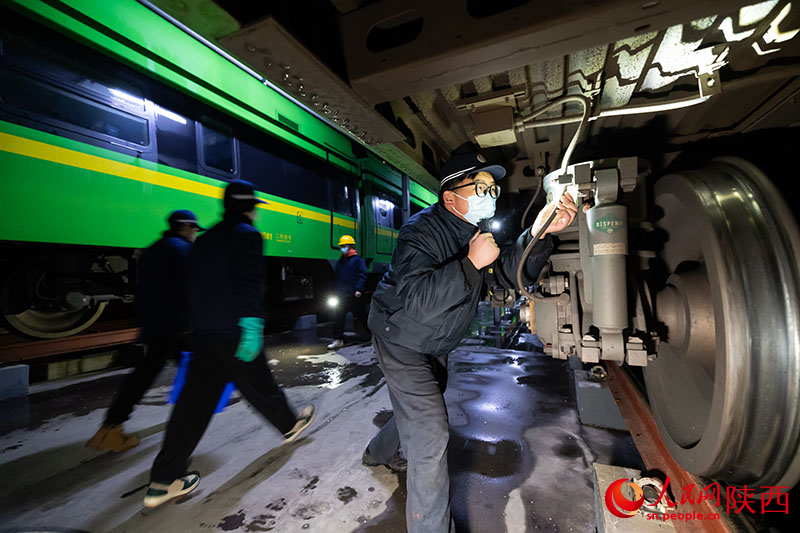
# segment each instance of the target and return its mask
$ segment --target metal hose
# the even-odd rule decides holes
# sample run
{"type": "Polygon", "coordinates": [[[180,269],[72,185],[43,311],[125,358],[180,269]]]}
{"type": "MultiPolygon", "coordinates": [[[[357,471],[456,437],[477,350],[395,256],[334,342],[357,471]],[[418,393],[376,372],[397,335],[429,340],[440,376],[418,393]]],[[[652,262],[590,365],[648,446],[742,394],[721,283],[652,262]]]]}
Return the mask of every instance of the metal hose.
{"type": "MultiPolygon", "coordinates": [[[[531,120],[562,104],[569,102],[580,102],[583,106],[583,114],[579,125],[566,151],[562,160],[561,171],[562,175],[566,174],[569,165],[569,161],[576,145],[586,128],[588,122],[590,109],[590,102],[588,98],[582,95],[566,95],[555,100],[536,110],[529,115],[521,119],[521,123],[531,120]]],[[[517,268],[516,275],[516,281],[518,290],[529,300],[533,300],[533,295],[527,290],[522,281],[522,274],[524,266],[534,246],[554,220],[558,212],[558,208],[554,208],[547,220],[524,250],[517,268]]],[[[523,215],[523,222],[526,216],[523,215]]]]}
{"type": "Polygon", "coordinates": [[[577,102],[582,104],[583,108],[583,113],[577,130],[565,152],[562,162],[561,169],[562,174],[566,174],[569,161],[579,138],[581,137],[588,123],[590,110],[590,100],[585,96],[581,94],[566,95],[556,99],[528,115],[520,119],[517,123],[521,125],[540,116],[558,106],[570,102],[577,102]]]}

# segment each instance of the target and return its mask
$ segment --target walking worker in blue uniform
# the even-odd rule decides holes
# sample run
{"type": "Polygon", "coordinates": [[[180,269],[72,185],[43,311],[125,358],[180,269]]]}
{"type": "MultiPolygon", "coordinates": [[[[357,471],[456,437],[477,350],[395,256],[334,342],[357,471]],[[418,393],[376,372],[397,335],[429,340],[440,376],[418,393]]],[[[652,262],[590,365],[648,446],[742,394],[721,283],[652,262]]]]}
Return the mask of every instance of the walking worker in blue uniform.
{"type": "Polygon", "coordinates": [[[267,203],[257,198],[251,183],[237,180],[226,187],[223,200],[225,213],[223,219],[198,239],[190,254],[188,272],[189,325],[191,330],[191,342],[194,349],[183,388],[170,417],[162,447],[151,469],[150,482],[143,502],[145,507],[156,507],[197,487],[200,477],[198,472],[187,472],[189,458],[207,428],[226,383],[232,381],[246,400],[283,434],[284,442],[292,442],[310,425],[316,413],[314,406],[309,404],[296,415],[289,405],[284,394],[272,377],[264,351],[264,278],[263,245],[261,234],[254,226],[258,204],[267,203]]]}
{"type": "Polygon", "coordinates": [[[334,341],[328,345],[328,349],[338,349],[344,345],[344,332],[347,313],[351,311],[362,326],[368,329],[366,308],[363,296],[364,287],[367,277],[367,270],[365,261],[356,251],[354,238],[349,235],[343,235],[338,242],[342,254],[335,267],[335,278],[338,301],[336,309],[336,315],[333,327],[333,335],[334,341]]]}
{"type": "MultiPolygon", "coordinates": [[[[479,231],[477,223],[493,216],[500,187],[494,183],[505,175],[504,167],[489,164],[479,152],[452,156],[441,168],[439,202],[413,216],[401,227],[390,270],[382,279],[373,296],[369,319],[378,360],[387,382],[394,415],[369,444],[361,460],[368,465],[384,464],[391,467],[396,460],[401,442],[407,461],[407,493],[406,514],[408,531],[415,533],[436,533],[452,531],[447,453],[449,436],[448,418],[443,395],[446,386],[448,355],[460,342],[476,312],[482,286],[487,280],[508,288],[515,287],[516,270],[525,248],[555,208],[559,211],[545,234],[561,230],[571,223],[577,211],[571,197],[545,207],[539,214],[530,232],[525,231],[512,246],[500,250],[491,233],[479,231]]],[[[552,236],[543,234],[533,248],[523,269],[525,283],[534,281],[553,249],[552,236]]]]}
{"type": "Polygon", "coordinates": [[[87,442],[87,446],[104,451],[122,452],[137,446],[140,442],[137,436],[124,434],[122,426],[166,363],[167,359],[178,361],[185,346],[185,333],[187,329],[187,306],[185,288],[188,255],[199,231],[206,231],[198,223],[195,214],[187,210],[178,210],[171,213],[168,218],[169,230],[164,232],[162,237],[144,251],[138,263],[137,310],[141,329],[140,340],[145,346],[145,355],[133,372],[128,375],[106,415],[104,423],[95,435],[87,442]]]}

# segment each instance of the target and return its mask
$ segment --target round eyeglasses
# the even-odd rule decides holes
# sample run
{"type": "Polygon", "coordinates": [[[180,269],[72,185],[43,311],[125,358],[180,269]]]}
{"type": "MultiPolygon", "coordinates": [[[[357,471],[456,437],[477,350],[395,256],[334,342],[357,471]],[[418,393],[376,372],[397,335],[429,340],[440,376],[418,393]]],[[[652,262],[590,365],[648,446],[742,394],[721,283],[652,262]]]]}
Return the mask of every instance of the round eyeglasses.
{"type": "Polygon", "coordinates": [[[496,185],[492,185],[490,186],[482,182],[473,182],[455,187],[449,190],[453,190],[466,187],[473,186],[475,187],[476,195],[479,197],[485,197],[488,193],[491,197],[495,199],[499,197],[501,190],[500,186],[496,185]]]}

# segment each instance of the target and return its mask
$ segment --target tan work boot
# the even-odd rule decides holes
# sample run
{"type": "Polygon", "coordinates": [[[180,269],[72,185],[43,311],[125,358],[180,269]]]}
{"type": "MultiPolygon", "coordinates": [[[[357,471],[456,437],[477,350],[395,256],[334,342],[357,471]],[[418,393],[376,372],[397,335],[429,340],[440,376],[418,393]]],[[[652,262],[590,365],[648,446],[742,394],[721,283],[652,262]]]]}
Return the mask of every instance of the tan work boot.
{"type": "Polygon", "coordinates": [[[85,445],[99,451],[112,451],[117,453],[129,450],[139,445],[140,439],[134,435],[127,435],[122,433],[122,425],[114,426],[102,426],[98,431],[85,445]]]}

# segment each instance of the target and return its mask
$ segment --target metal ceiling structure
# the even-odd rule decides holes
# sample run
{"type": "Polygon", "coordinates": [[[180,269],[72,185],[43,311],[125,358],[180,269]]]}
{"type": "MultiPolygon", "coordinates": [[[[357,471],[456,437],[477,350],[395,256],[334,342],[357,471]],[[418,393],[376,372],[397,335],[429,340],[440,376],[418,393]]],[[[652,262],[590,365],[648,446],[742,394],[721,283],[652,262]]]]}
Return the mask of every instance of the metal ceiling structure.
{"type": "Polygon", "coordinates": [[[220,46],[409,174],[429,173],[431,186],[439,164],[454,150],[467,141],[488,149],[511,165],[510,190],[516,190],[527,182],[521,169],[556,166],[575,128],[580,109],[568,105],[525,123],[526,116],[552,99],[567,94],[582,94],[592,99],[592,121],[582,148],[609,143],[617,131],[641,128],[658,116],[663,137],[648,141],[670,146],[767,127],[788,127],[800,124],[800,108],[796,96],[800,90],[800,6],[785,0],[768,0],[760,3],[728,1],[612,1],[539,3],[522,0],[490,2],[476,0],[402,1],[331,0],[325,17],[341,37],[337,42],[299,30],[312,12],[322,12],[323,2],[279,3],[279,8],[244,11],[231,0],[183,2],[164,0],[155,3],[188,25],[202,26],[201,34],[217,35],[220,46]],[[214,13],[209,4],[233,14],[199,24],[201,12],[214,13]],[[321,57],[342,57],[347,72],[343,74],[340,65],[326,64],[321,57]],[[218,33],[232,30],[229,18],[239,14],[239,28],[220,38],[218,33]]]}

